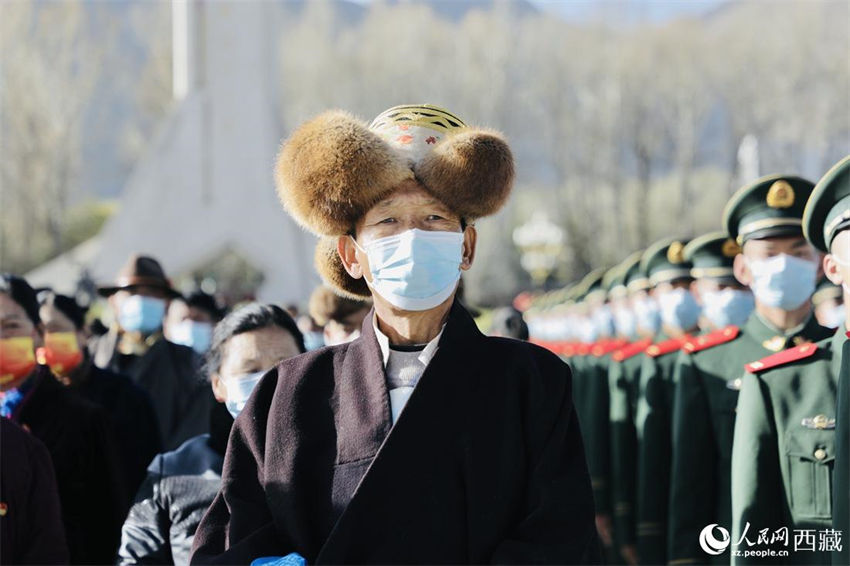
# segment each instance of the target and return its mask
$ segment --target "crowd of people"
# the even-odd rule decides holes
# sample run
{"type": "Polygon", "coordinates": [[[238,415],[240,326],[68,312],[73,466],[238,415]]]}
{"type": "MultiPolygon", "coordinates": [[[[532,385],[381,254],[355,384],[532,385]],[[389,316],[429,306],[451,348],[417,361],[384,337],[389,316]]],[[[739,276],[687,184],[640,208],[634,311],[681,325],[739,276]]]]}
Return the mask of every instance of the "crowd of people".
{"type": "Polygon", "coordinates": [[[500,210],[511,192],[515,167],[509,146],[497,132],[467,125],[451,112],[427,104],[390,108],[368,124],[335,110],[304,123],[282,144],[274,176],[282,207],[302,226],[319,236],[315,266],[323,281],[300,316],[297,307],[253,302],[224,306],[205,292],[178,293],[155,257],[133,254],[111,283],[97,288],[107,309],[97,319],[72,297],[33,287],[18,274],[0,274],[0,563],[54,564],[550,563],[555,564],[850,563],[845,538],[850,518],[850,346],[850,156],[836,165],[816,185],[799,177],[772,175],[744,187],[731,198],[722,219],[723,230],[689,239],[666,238],[556,292],[527,292],[486,319],[463,303],[461,274],[473,266],[477,241],[475,222],[500,210]]]}
{"type": "Polygon", "coordinates": [[[848,420],[847,374],[839,386],[843,350],[846,363],[850,291],[850,156],[834,166],[816,185],[797,176],[769,175],[741,188],[729,201],[722,217],[723,230],[687,239],[667,237],[628,257],[611,269],[594,271],[572,286],[542,295],[521,297],[533,341],[559,354],[573,368],[573,393],[582,428],[595,497],[597,525],[610,562],[631,564],[750,563],[813,564],[850,563],[846,539],[848,500],[847,432],[836,434],[848,420]],[[843,404],[839,404],[839,387],[843,387],[843,404]]]}

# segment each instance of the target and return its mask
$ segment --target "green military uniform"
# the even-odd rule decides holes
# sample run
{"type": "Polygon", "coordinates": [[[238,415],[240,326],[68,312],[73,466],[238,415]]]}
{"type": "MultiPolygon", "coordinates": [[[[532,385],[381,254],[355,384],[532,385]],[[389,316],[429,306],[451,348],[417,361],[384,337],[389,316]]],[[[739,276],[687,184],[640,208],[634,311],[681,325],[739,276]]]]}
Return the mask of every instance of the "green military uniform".
{"type": "MultiPolygon", "coordinates": [[[[729,563],[729,551],[710,557],[701,549],[700,534],[705,527],[716,524],[728,530],[731,526],[731,457],[737,400],[745,364],[790,347],[827,338],[832,332],[818,325],[812,316],[799,327],[784,331],[774,328],[754,312],[742,328],[729,327],[688,342],[679,355],[674,371],[673,455],[668,558],[671,563],[729,563]]],[[[813,186],[810,182],[794,177],[771,176],[760,179],[733,196],[724,214],[724,224],[729,235],[741,244],[746,240],[800,235],[803,208],[813,186]]]]}
{"type": "Polygon", "coordinates": [[[844,342],[838,389],[836,435],[836,447],[834,481],[833,529],[841,533],[842,541],[841,550],[837,550],[833,553],[832,564],[845,566],[850,563],[850,542],[848,538],[850,534],[850,418],[846,417],[850,414],[850,340],[844,342]]]}
{"type": "MultiPolygon", "coordinates": [[[[848,250],[831,249],[834,239],[839,232],[850,229],[850,156],[846,156],[827,172],[819,182],[807,204],[803,219],[803,227],[805,235],[813,245],[822,251],[839,252],[846,262],[848,250]]],[[[850,469],[850,341],[844,341],[837,396],[834,477],[833,527],[841,535],[841,548],[836,548],[832,558],[833,564],[850,565],[850,469]]],[[[850,282],[844,280],[843,289],[850,289],[850,282]]],[[[850,338],[850,333],[846,333],[845,338],[850,338]]],[[[845,290],[844,301],[848,298],[845,290]]]]}
{"type": "MultiPolygon", "coordinates": [[[[607,380],[610,398],[609,405],[611,436],[611,474],[615,533],[619,546],[636,545],[637,474],[636,469],[638,440],[635,423],[639,384],[639,377],[644,351],[653,344],[653,338],[643,338],[614,353],[608,369],[607,380]]],[[[628,280],[634,291],[636,283],[643,288],[651,285],[652,277],[664,271],[663,265],[647,262],[647,254],[654,258],[657,252],[665,254],[672,241],[666,240],[637,256],[631,256],[623,265],[624,281],[628,280]]],[[[682,271],[687,275],[688,269],[676,267],[677,272],[682,271]]],[[[668,262],[666,266],[672,268],[668,262]]]]}
{"type": "MultiPolygon", "coordinates": [[[[597,515],[610,515],[609,480],[607,409],[603,417],[599,414],[600,399],[597,384],[597,359],[591,354],[592,344],[587,344],[578,348],[576,354],[571,359],[574,375],[581,381],[582,409],[579,418],[585,445],[586,458],[593,488],[597,515]]],[[[589,298],[598,300],[600,293],[605,293],[602,289],[602,278],[605,270],[595,270],[586,276],[578,285],[576,293],[583,299],[589,298]]]]}
{"type": "MultiPolygon", "coordinates": [[[[672,418],[674,386],[673,371],[680,350],[692,336],[688,335],[678,338],[662,339],[647,350],[640,373],[640,394],[638,401],[636,426],[638,434],[637,536],[639,557],[642,564],[664,564],[667,560],[667,537],[671,468],[672,418]]],[[[691,263],[690,275],[694,278],[707,278],[726,280],[733,278],[732,261],[741,248],[723,232],[714,232],[694,239],[683,248],[684,261],[691,263]]]]}
{"type": "MultiPolygon", "coordinates": [[[[768,528],[771,534],[783,526],[793,533],[799,529],[821,530],[831,525],[831,479],[835,450],[835,399],[841,349],[845,340],[844,331],[816,344],[807,344],[778,353],[748,365],[739,396],[732,459],[732,540],[736,542],[744,536],[752,543],[757,543],[760,530],[768,528]]],[[[752,546],[758,549],[791,550],[782,560],[734,556],[732,564],[772,563],[824,564],[829,561],[829,552],[817,552],[817,544],[810,550],[794,551],[794,536],[783,543],[752,546]]],[[[744,541],[739,550],[750,548],[744,541]]]]}
{"type": "MultiPolygon", "coordinates": [[[[739,540],[749,530],[751,540],[758,542],[755,533],[762,529],[813,530],[813,541],[798,550],[794,539],[771,545],[762,543],[757,549],[789,550],[790,554],[778,562],[798,564],[824,564],[829,561],[831,548],[819,539],[820,531],[831,526],[833,493],[831,487],[836,445],[835,439],[836,407],[836,391],[846,328],[843,323],[835,336],[816,345],[805,345],[771,356],[748,365],[739,401],[733,452],[733,540],[739,540]]],[[[811,244],[826,253],[837,233],[850,227],[850,160],[846,159],[824,176],[812,192],[803,215],[803,231],[811,244]]],[[[733,564],[776,562],[770,559],[734,556],[733,564]]]]}

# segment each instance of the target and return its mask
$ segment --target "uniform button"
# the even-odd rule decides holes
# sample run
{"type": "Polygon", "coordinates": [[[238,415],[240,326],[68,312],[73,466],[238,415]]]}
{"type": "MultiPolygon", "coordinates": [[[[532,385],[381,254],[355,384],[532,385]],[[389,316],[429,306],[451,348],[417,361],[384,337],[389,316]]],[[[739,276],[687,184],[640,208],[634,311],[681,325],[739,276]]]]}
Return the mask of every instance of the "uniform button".
{"type": "Polygon", "coordinates": [[[822,448],[818,448],[814,453],[814,457],[818,460],[823,460],[825,459],[827,455],[826,451],[822,448]]]}

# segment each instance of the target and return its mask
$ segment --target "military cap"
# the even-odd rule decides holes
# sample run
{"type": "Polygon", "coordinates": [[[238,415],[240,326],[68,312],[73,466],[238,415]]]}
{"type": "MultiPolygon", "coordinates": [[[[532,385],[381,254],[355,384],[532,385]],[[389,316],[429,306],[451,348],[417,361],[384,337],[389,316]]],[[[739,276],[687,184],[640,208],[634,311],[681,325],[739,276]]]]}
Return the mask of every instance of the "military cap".
{"type": "Polygon", "coordinates": [[[629,255],[619,266],[621,273],[622,283],[625,288],[626,292],[631,293],[641,290],[645,290],[649,288],[649,281],[645,273],[640,268],[640,261],[643,251],[638,251],[629,255]]]}
{"type": "Polygon", "coordinates": [[[770,175],[759,179],[737,191],[728,202],[723,214],[723,223],[727,233],[741,245],[749,239],[800,235],[802,231],[802,221],[803,211],[814,186],[810,181],[796,176],[770,175]]]}
{"type": "Polygon", "coordinates": [[[691,264],[684,259],[684,250],[687,240],[673,239],[667,238],[656,242],[647,248],[641,258],[641,268],[649,279],[650,284],[654,286],[660,283],[671,281],[682,278],[691,278],[691,264]]]}
{"type": "Polygon", "coordinates": [[[805,207],[802,223],[804,235],[811,244],[823,252],[829,252],[829,247],[838,232],[850,228],[850,156],[847,156],[831,168],[819,181],[812,192],[805,207]]]}
{"type": "Polygon", "coordinates": [[[624,273],[622,269],[622,264],[618,264],[608,270],[603,277],[602,285],[606,290],[609,298],[613,298],[625,296],[626,292],[624,281],[624,273]]]}
{"type": "Polygon", "coordinates": [[[831,299],[842,300],[843,298],[843,290],[841,285],[836,285],[824,276],[819,282],[811,299],[812,304],[816,307],[823,302],[831,299]]]}
{"type": "Polygon", "coordinates": [[[694,238],[684,248],[683,253],[685,261],[691,263],[691,276],[695,278],[712,278],[723,279],[734,278],[733,265],[735,256],[741,252],[741,248],[736,241],[728,236],[725,232],[717,231],[694,238]]]}
{"type": "Polygon", "coordinates": [[[598,268],[587,274],[578,284],[582,299],[587,300],[599,299],[604,301],[606,295],[606,291],[602,285],[602,280],[607,270],[603,268],[598,268]]]}

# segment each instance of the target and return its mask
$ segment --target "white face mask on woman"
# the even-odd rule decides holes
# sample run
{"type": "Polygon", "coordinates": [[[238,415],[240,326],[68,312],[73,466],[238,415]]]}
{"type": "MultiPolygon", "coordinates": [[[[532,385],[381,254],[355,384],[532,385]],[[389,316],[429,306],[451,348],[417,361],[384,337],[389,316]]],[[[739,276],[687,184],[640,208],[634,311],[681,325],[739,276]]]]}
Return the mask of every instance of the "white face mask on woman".
{"type": "Polygon", "coordinates": [[[799,258],[785,254],[780,254],[775,256],[759,260],[747,259],[747,264],[752,274],[753,280],[750,286],[758,302],[771,307],[776,307],[786,310],[793,310],[802,306],[813,294],[816,286],[817,264],[812,261],[799,258]]]}
{"type": "Polygon", "coordinates": [[[226,397],[225,405],[227,409],[235,419],[243,409],[255,387],[268,370],[260,371],[233,377],[223,380],[226,390],[226,397]]]}

